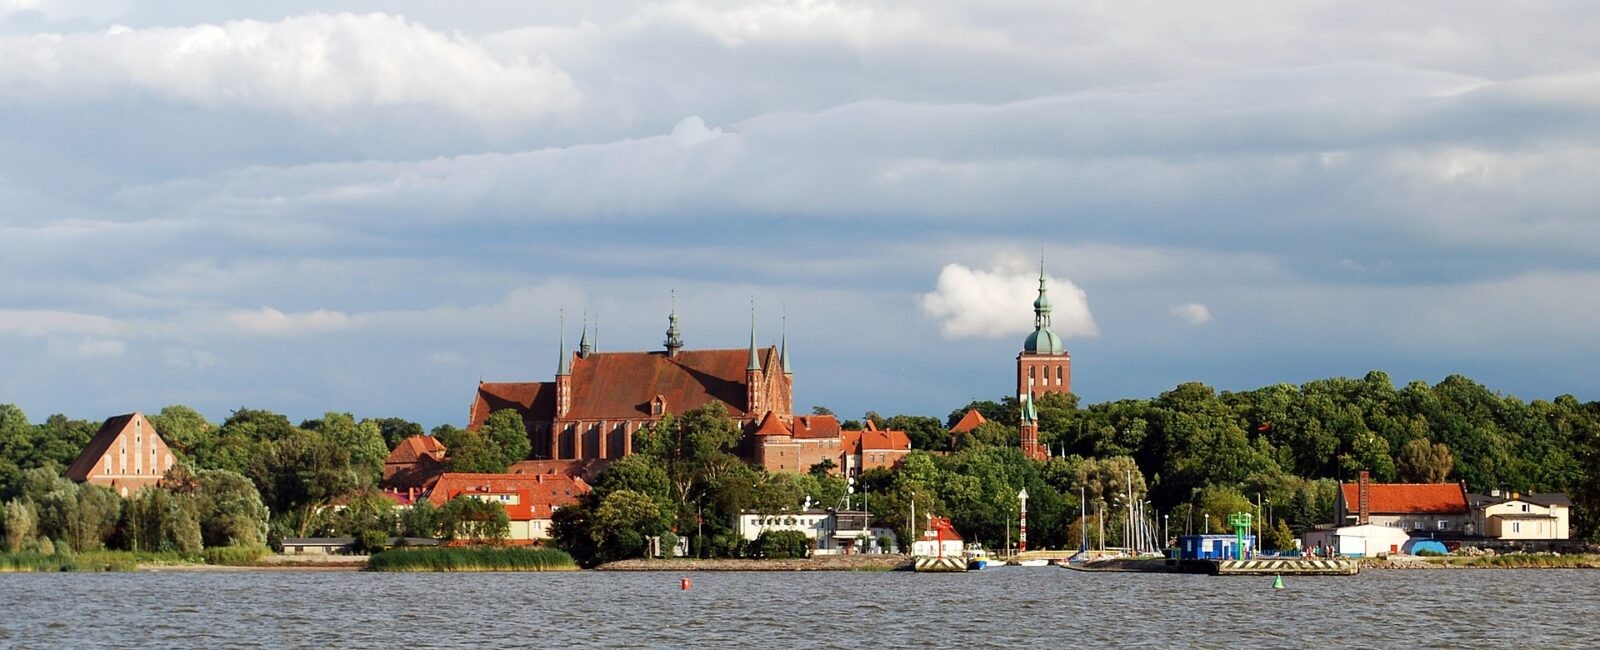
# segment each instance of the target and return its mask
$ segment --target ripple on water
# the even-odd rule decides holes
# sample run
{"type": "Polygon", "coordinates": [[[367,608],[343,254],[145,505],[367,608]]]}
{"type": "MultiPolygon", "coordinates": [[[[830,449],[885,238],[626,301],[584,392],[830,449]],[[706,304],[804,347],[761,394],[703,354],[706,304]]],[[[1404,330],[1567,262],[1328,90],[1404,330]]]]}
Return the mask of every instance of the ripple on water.
{"type": "Polygon", "coordinates": [[[1585,647],[1600,634],[1600,571],[1456,571],[1370,572],[1351,578],[1288,578],[1286,590],[1271,590],[1270,579],[1138,574],[1095,574],[1031,567],[965,575],[890,573],[723,573],[694,575],[692,590],[680,590],[676,573],[478,574],[461,575],[294,572],[79,574],[16,574],[0,576],[0,639],[5,646],[103,648],[152,646],[317,647],[377,647],[470,648],[512,646],[649,647],[665,645],[733,647],[845,647],[854,645],[1207,647],[1324,645],[1333,637],[1343,646],[1450,646],[1585,647]]]}

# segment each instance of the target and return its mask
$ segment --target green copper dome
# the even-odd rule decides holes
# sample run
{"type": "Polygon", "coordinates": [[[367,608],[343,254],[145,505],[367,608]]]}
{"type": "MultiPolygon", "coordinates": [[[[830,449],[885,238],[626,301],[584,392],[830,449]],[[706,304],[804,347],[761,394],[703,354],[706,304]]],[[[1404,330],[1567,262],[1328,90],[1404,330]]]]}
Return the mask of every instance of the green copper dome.
{"type": "Polygon", "coordinates": [[[1050,355],[1061,355],[1066,353],[1062,339],[1050,329],[1051,302],[1047,294],[1046,279],[1042,260],[1039,280],[1038,297],[1033,303],[1035,314],[1035,330],[1026,338],[1023,351],[1027,354],[1050,355]]]}
{"type": "Polygon", "coordinates": [[[1038,328],[1026,338],[1023,352],[1030,354],[1049,355],[1060,355],[1065,354],[1065,348],[1061,338],[1048,328],[1038,328]]]}

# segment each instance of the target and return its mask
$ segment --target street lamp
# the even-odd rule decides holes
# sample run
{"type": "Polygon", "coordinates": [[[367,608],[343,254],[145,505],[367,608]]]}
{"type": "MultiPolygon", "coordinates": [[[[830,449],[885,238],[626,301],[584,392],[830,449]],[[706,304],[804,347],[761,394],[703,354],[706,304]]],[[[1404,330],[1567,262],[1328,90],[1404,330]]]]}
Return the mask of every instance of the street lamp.
{"type": "Polygon", "coordinates": [[[1170,528],[1169,530],[1170,521],[1169,523],[1170,513],[1163,514],[1163,538],[1162,543],[1164,549],[1170,542],[1170,528]]]}

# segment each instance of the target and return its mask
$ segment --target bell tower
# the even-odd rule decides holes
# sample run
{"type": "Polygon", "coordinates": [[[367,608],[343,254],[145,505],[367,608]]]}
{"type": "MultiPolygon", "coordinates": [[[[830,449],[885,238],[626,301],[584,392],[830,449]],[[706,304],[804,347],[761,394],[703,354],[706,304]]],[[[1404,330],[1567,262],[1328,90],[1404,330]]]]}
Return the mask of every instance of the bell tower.
{"type": "Polygon", "coordinates": [[[1020,403],[1025,395],[1030,395],[1034,398],[1049,393],[1071,393],[1071,358],[1061,339],[1051,328],[1051,302],[1048,295],[1047,284],[1043,261],[1041,259],[1038,293],[1038,297],[1033,304],[1035,316],[1035,329],[1025,340],[1023,349],[1017,358],[1017,395],[1020,403]]]}

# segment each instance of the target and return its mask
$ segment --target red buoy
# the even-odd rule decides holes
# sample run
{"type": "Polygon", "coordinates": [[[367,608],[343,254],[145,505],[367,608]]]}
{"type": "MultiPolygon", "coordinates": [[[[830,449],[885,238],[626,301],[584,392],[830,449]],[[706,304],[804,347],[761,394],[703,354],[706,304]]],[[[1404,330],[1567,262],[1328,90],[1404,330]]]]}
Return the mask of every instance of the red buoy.
{"type": "Polygon", "coordinates": [[[680,584],[681,590],[689,590],[691,586],[691,581],[686,577],[680,579],[680,584]]]}

